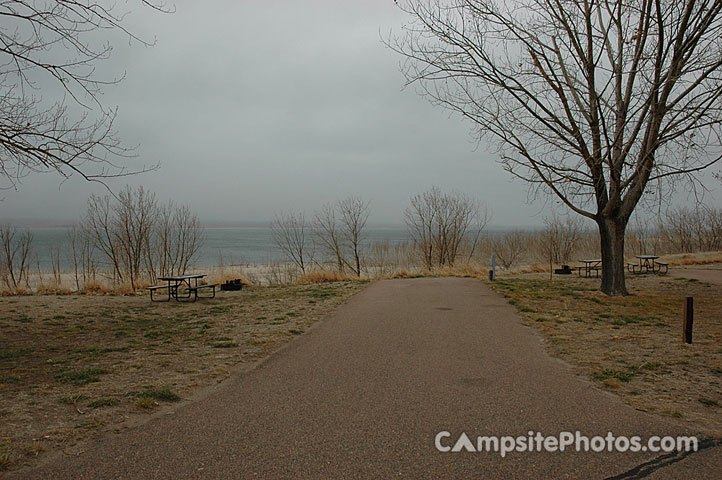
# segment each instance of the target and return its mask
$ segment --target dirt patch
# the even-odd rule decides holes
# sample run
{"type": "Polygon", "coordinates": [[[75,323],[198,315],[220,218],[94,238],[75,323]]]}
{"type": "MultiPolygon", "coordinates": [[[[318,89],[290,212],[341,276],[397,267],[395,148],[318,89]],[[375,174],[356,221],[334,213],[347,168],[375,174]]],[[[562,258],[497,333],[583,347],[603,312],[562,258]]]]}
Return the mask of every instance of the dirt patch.
{"type": "Polygon", "coordinates": [[[58,449],[70,454],[77,443],[105,431],[122,429],[138,421],[138,416],[179,400],[225,379],[233,372],[249,369],[288,342],[364,287],[365,281],[272,287],[250,287],[238,292],[219,292],[216,298],[190,303],[151,303],[147,296],[29,296],[0,298],[0,470],[27,465],[43,454],[58,449]]]}
{"type": "Polygon", "coordinates": [[[625,297],[609,297],[599,291],[600,280],[557,276],[551,282],[547,274],[504,277],[490,284],[517,307],[529,324],[538,328],[544,335],[549,351],[573,365],[578,373],[589,377],[601,387],[619,395],[630,405],[641,410],[682,419],[718,434],[722,433],[722,293],[719,286],[690,279],[653,275],[630,275],[626,283],[632,295],[625,297]],[[686,296],[693,296],[695,308],[694,343],[690,345],[682,343],[682,317],[686,296]]]}

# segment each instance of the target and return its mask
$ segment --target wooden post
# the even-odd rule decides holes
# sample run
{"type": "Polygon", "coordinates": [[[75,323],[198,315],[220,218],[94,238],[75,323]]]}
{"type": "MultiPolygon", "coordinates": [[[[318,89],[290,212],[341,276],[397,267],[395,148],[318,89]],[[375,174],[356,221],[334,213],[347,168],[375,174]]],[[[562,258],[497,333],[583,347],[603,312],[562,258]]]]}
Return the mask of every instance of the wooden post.
{"type": "Polygon", "coordinates": [[[550,263],[550,281],[553,280],[553,257],[551,251],[551,247],[550,250],[550,259],[549,257],[550,263]]]}
{"type": "Polygon", "coordinates": [[[496,257],[495,253],[492,253],[491,258],[491,263],[490,280],[494,281],[496,278],[496,257]]]}
{"type": "Polygon", "coordinates": [[[683,323],[683,341],[688,344],[692,343],[693,322],[694,314],[693,301],[693,297],[686,297],[686,303],[684,312],[683,323]]]}

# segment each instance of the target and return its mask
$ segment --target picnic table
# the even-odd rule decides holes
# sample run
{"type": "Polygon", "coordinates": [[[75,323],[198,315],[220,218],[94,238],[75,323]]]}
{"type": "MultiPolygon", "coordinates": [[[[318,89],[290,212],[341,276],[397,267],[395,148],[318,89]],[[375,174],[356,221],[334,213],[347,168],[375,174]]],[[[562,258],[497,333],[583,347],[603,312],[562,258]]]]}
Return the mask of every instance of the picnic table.
{"type": "Polygon", "coordinates": [[[602,259],[588,259],[586,260],[578,260],[585,265],[578,267],[578,271],[580,278],[584,272],[584,276],[590,278],[593,271],[598,278],[599,274],[599,271],[601,268],[602,259]]]}
{"type": "Polygon", "coordinates": [[[211,289],[212,291],[210,298],[215,298],[215,288],[218,284],[198,284],[198,280],[204,278],[206,274],[192,274],[188,275],[182,275],[158,277],[158,280],[168,282],[164,285],[151,286],[146,288],[150,291],[151,302],[167,302],[174,298],[178,301],[196,301],[198,298],[198,291],[202,289],[211,289]],[[159,290],[167,290],[167,298],[160,300],[153,299],[153,293],[159,290]],[[183,294],[179,294],[180,291],[186,292],[183,294]]]}
{"type": "Polygon", "coordinates": [[[660,257],[656,255],[634,255],[639,261],[638,263],[630,262],[627,263],[627,268],[633,273],[649,273],[650,271],[653,273],[662,273],[662,268],[664,268],[664,273],[667,273],[668,269],[668,262],[657,261],[660,257]]]}

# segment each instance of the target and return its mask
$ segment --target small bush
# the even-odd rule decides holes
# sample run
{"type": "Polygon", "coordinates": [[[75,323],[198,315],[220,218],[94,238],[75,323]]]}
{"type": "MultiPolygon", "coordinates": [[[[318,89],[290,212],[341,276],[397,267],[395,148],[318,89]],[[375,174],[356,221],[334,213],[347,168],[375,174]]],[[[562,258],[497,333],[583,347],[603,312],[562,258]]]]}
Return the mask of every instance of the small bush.
{"type": "Polygon", "coordinates": [[[137,408],[146,409],[150,409],[154,408],[157,404],[152,398],[142,397],[138,398],[137,398],[135,403],[137,408]]]}
{"type": "Polygon", "coordinates": [[[162,388],[150,388],[145,390],[136,396],[140,399],[144,398],[148,399],[164,401],[173,402],[180,400],[180,397],[169,389],[167,386],[162,388]]]}
{"type": "Polygon", "coordinates": [[[592,373],[592,378],[599,381],[604,381],[613,378],[625,383],[627,383],[631,381],[634,375],[632,372],[625,371],[612,369],[604,369],[604,370],[597,372],[592,373]]]}

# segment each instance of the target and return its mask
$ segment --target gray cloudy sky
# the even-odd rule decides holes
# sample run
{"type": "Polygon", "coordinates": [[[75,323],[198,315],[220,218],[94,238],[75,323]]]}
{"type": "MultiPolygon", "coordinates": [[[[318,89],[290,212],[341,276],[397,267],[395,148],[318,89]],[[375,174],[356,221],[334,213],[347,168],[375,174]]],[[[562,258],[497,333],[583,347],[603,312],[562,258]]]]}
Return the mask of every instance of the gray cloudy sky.
{"type": "MultiPolygon", "coordinates": [[[[402,90],[404,80],[398,68],[400,58],[381,43],[380,35],[399,30],[405,19],[392,0],[338,1],[181,1],[176,2],[177,13],[165,16],[128,2],[134,10],[128,19],[128,28],[142,37],[158,40],[152,48],[118,42],[113,58],[99,70],[111,74],[128,74],[122,83],[105,91],[103,103],[119,106],[118,131],[128,145],[139,145],[138,156],[129,166],[160,163],[160,170],[110,183],[114,190],[126,183],[148,187],[162,200],[172,199],[190,205],[203,221],[265,221],[284,208],[311,212],[325,203],[353,194],[372,200],[372,222],[401,224],[409,197],[434,185],[476,196],[490,207],[495,225],[541,224],[542,203],[526,204],[526,184],[511,179],[482,144],[478,150],[469,133],[470,125],[417,95],[412,87],[402,90]]],[[[75,220],[82,214],[89,193],[104,193],[103,188],[74,178],[61,185],[57,175],[36,175],[26,178],[17,191],[2,192],[0,219],[48,219],[75,220]]]]}

